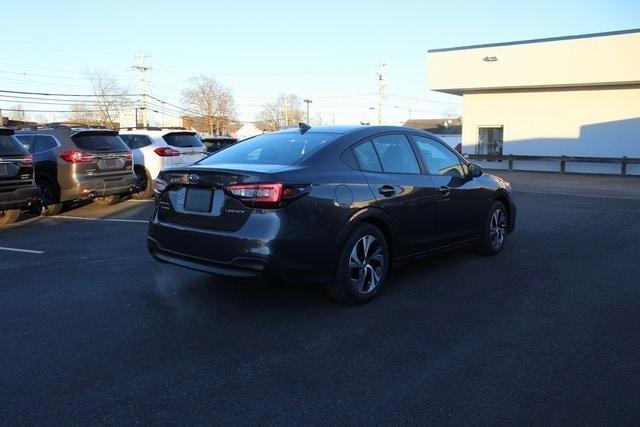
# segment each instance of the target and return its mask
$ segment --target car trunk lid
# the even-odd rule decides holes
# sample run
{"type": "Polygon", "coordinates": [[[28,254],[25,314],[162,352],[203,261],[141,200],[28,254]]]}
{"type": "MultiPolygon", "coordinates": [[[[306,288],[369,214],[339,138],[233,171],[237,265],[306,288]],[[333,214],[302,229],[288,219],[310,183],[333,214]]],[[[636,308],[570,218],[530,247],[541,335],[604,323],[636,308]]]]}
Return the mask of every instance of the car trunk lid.
{"type": "Polygon", "coordinates": [[[197,136],[196,132],[182,131],[168,132],[162,137],[169,147],[180,152],[180,156],[170,157],[169,160],[170,164],[175,167],[191,165],[192,164],[203,158],[206,152],[206,148],[197,136]]]}
{"type": "Polygon", "coordinates": [[[80,131],[71,136],[72,141],[85,156],[76,156],[77,161],[73,161],[74,158],[67,153],[63,153],[63,158],[68,161],[71,159],[76,165],[76,174],[94,176],[102,176],[117,175],[131,172],[133,168],[133,164],[131,152],[118,136],[117,132],[106,130],[93,130],[89,131],[80,131]]]}

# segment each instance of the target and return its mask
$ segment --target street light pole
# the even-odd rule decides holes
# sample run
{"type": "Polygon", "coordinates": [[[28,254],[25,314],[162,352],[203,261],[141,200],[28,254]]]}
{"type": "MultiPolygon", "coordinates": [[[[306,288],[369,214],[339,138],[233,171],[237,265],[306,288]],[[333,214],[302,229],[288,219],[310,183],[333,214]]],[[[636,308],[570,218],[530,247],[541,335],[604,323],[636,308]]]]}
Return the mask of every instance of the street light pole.
{"type": "Polygon", "coordinates": [[[305,99],[303,100],[306,104],[306,121],[308,125],[310,121],[309,104],[313,102],[312,101],[311,99],[305,99]]]}

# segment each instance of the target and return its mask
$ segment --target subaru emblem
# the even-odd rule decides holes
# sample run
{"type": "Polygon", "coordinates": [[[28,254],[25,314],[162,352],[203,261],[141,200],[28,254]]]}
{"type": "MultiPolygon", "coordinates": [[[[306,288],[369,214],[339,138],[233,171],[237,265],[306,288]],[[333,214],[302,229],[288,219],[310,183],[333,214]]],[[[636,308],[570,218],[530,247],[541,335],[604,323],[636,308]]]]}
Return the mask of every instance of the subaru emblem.
{"type": "Polygon", "coordinates": [[[189,176],[188,174],[188,181],[193,184],[196,184],[199,180],[199,176],[194,174],[190,174],[189,176]]]}

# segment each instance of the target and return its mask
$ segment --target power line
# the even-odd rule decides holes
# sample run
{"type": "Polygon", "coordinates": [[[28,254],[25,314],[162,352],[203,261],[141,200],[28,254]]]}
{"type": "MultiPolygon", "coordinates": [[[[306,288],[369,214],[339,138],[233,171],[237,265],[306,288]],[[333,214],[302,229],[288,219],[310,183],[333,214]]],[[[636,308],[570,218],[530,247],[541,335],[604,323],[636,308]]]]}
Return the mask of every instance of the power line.
{"type": "MultiPolygon", "coordinates": [[[[105,95],[93,94],[73,94],[57,93],[35,92],[20,91],[4,90],[0,90],[0,93],[7,93],[29,95],[51,96],[76,97],[102,97],[105,95]]],[[[134,96],[141,96],[138,94],[114,94],[109,96],[127,97],[134,96]]]]}
{"type": "MultiPolygon", "coordinates": [[[[78,112],[75,110],[42,110],[20,109],[12,109],[2,108],[2,111],[10,111],[14,112],[19,111],[19,112],[48,113],[71,113],[78,112]]],[[[82,112],[100,112],[100,110],[84,110],[83,108],[82,112]]]]}

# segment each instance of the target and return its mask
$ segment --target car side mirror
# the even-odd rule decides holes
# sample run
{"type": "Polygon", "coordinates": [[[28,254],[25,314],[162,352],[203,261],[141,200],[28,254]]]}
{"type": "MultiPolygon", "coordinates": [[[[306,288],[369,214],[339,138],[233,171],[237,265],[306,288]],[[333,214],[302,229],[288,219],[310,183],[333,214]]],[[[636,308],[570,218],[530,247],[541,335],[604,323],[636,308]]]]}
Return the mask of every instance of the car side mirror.
{"type": "Polygon", "coordinates": [[[483,170],[482,169],[479,165],[473,163],[469,163],[469,177],[474,178],[479,177],[483,174],[483,170]]]}

